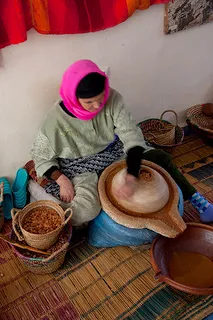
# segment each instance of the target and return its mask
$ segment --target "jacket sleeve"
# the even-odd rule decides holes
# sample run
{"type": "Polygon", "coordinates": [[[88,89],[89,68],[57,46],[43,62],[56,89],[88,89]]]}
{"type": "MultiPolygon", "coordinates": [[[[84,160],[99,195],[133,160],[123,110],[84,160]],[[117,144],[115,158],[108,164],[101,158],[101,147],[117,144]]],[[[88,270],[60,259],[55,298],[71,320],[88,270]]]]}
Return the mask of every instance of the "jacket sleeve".
{"type": "Polygon", "coordinates": [[[41,177],[52,167],[60,168],[57,160],[57,156],[51,145],[47,136],[40,130],[38,134],[35,142],[31,151],[31,157],[35,164],[35,168],[38,176],[41,177]]]}
{"type": "Polygon", "coordinates": [[[149,148],[146,144],[141,130],[136,124],[133,120],[131,115],[125,108],[122,96],[118,93],[116,91],[116,93],[113,99],[112,112],[114,125],[115,127],[115,132],[123,143],[125,152],[127,152],[132,148],[138,146],[142,147],[146,151],[153,148],[149,148]]]}
{"type": "Polygon", "coordinates": [[[128,150],[126,161],[127,167],[127,172],[132,175],[136,177],[137,178],[139,177],[139,173],[141,165],[141,160],[142,162],[143,156],[144,148],[140,146],[136,146],[128,150]]]}

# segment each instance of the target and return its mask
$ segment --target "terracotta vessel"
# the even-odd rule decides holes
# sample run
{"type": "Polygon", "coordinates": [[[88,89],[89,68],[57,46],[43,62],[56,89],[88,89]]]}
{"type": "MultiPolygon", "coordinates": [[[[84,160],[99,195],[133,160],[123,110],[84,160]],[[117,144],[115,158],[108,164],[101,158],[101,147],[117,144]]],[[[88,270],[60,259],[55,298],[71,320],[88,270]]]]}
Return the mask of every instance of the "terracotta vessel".
{"type": "Polygon", "coordinates": [[[213,260],[213,227],[207,225],[192,223],[188,223],[185,232],[175,239],[170,239],[160,236],[155,239],[152,245],[151,252],[151,263],[153,268],[155,272],[155,278],[160,282],[164,282],[176,289],[190,294],[201,295],[213,295],[213,287],[207,288],[198,288],[184,285],[179,283],[175,281],[171,278],[169,270],[171,258],[174,252],[189,252],[202,254],[212,260],[213,260]]]}
{"type": "Polygon", "coordinates": [[[203,104],[202,107],[202,111],[204,115],[209,117],[213,117],[213,104],[211,103],[205,103],[207,104],[203,104]]]}
{"type": "Polygon", "coordinates": [[[139,181],[140,186],[137,193],[129,203],[116,198],[114,194],[115,183],[122,183],[122,176],[126,166],[125,161],[119,161],[108,167],[103,173],[100,178],[98,187],[102,208],[114,221],[126,227],[139,229],[146,228],[168,237],[174,238],[185,230],[186,226],[180,215],[178,210],[179,194],[177,185],[166,171],[154,163],[147,161],[143,161],[143,165],[141,169],[139,181]],[[164,191],[164,195],[160,192],[159,187],[164,191]],[[152,182],[158,182],[155,187],[152,182]],[[162,199],[158,199],[160,195],[162,199]],[[146,188],[141,187],[146,185],[146,188]],[[153,204],[151,199],[154,199],[153,204]]]}

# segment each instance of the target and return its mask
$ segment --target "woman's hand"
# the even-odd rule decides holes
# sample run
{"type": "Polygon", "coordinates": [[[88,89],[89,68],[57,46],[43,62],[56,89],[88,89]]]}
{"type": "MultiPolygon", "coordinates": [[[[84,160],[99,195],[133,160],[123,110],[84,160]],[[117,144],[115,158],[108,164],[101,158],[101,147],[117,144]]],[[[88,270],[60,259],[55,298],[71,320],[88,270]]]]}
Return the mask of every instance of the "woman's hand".
{"type": "Polygon", "coordinates": [[[121,199],[126,200],[128,200],[134,193],[137,187],[138,183],[138,179],[132,175],[128,174],[126,174],[125,180],[124,184],[120,186],[118,190],[116,190],[116,196],[121,199]]]}
{"type": "Polygon", "coordinates": [[[62,174],[56,181],[60,188],[60,199],[65,202],[68,203],[70,203],[73,199],[75,194],[74,193],[74,188],[71,181],[64,175],[62,174]]]}

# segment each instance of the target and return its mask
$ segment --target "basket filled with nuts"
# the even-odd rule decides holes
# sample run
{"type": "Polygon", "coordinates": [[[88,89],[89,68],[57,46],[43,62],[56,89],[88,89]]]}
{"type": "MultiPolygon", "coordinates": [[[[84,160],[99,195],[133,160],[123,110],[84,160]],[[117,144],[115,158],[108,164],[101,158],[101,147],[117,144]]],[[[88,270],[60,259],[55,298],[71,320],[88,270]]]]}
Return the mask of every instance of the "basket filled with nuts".
{"type": "MultiPolygon", "coordinates": [[[[69,246],[72,234],[72,226],[70,221],[63,229],[59,236],[57,242],[46,251],[50,253],[50,256],[43,255],[39,253],[34,252],[12,246],[14,252],[19,259],[26,267],[30,271],[36,274],[47,274],[55,272],[64,262],[65,257],[69,246]]],[[[18,239],[13,229],[11,236],[11,240],[17,241],[18,239]]]]}
{"type": "Polygon", "coordinates": [[[12,212],[12,221],[13,229],[19,241],[24,241],[30,246],[39,249],[44,250],[48,249],[56,243],[58,239],[60,234],[64,227],[70,220],[72,216],[72,211],[70,208],[65,211],[57,204],[55,202],[43,200],[31,203],[21,210],[13,209],[12,212]]]}

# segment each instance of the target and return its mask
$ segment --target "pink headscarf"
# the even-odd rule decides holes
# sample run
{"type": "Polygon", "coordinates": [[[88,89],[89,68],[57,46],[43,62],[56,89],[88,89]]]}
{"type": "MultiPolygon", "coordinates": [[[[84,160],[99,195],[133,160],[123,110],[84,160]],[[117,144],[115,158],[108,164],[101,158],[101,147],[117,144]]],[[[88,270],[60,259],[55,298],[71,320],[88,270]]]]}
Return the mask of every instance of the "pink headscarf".
{"type": "Polygon", "coordinates": [[[60,95],[63,100],[64,104],[68,111],[75,115],[78,119],[85,120],[90,120],[94,118],[102,109],[106,103],[109,95],[109,83],[108,78],[104,72],[102,72],[96,64],[89,60],[79,60],[70,66],[64,73],[60,89],[60,95]],[[83,78],[89,74],[94,72],[98,73],[106,77],[105,86],[105,95],[103,103],[98,110],[94,112],[90,112],[84,109],[79,102],[76,96],[76,92],[78,85],[83,78]]]}

